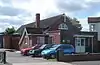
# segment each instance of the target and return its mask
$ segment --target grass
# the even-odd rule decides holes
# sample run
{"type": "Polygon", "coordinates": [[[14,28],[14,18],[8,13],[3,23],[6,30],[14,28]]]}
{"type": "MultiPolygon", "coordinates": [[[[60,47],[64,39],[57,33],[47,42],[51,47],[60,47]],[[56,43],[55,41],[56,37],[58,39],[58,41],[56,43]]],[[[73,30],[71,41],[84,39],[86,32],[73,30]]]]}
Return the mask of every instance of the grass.
{"type": "Polygon", "coordinates": [[[47,59],[50,61],[58,61],[55,59],[47,59]]]}

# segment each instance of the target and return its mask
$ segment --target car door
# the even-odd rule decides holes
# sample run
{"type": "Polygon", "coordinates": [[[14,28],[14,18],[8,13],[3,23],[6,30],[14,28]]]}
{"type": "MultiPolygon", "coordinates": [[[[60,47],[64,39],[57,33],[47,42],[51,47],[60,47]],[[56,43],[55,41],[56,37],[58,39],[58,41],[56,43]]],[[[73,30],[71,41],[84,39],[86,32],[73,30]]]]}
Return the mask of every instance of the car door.
{"type": "Polygon", "coordinates": [[[72,47],[69,45],[64,45],[63,44],[62,49],[65,55],[66,54],[72,53],[72,47]]]}

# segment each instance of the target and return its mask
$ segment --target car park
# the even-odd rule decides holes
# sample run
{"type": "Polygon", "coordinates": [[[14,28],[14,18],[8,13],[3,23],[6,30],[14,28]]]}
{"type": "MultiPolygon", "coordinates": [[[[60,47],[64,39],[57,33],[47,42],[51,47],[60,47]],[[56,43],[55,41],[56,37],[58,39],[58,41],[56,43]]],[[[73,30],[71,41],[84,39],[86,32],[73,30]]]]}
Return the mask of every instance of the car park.
{"type": "Polygon", "coordinates": [[[42,51],[41,54],[43,57],[44,58],[48,59],[51,58],[55,58],[56,56],[56,54],[58,50],[61,50],[65,53],[63,54],[71,54],[75,53],[75,50],[73,46],[69,44],[57,44],[53,46],[51,46],[53,47],[42,51]]]}
{"type": "Polygon", "coordinates": [[[32,46],[31,48],[27,48],[21,49],[21,54],[24,55],[28,55],[28,51],[32,49],[32,46]]]}
{"type": "Polygon", "coordinates": [[[41,56],[41,52],[44,50],[51,48],[54,44],[46,44],[42,45],[39,49],[35,49],[34,51],[34,49],[29,51],[29,53],[32,57],[37,56],[41,56]]]}
{"type": "Polygon", "coordinates": [[[29,51],[33,49],[37,49],[41,46],[43,45],[41,44],[35,44],[37,45],[32,46],[34,47],[28,48],[21,49],[21,54],[25,56],[29,55],[29,51]]]}

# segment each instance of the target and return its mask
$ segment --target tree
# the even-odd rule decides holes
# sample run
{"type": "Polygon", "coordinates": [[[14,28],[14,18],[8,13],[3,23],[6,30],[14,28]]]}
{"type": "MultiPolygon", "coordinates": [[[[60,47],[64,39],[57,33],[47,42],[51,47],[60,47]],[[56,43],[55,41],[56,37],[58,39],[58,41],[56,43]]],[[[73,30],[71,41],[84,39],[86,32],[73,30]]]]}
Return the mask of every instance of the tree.
{"type": "Polygon", "coordinates": [[[5,32],[3,33],[6,34],[12,34],[16,32],[15,28],[13,27],[11,28],[6,28],[5,32]]]}
{"type": "Polygon", "coordinates": [[[77,19],[78,18],[70,18],[69,20],[71,21],[73,25],[74,25],[79,29],[80,29],[81,31],[82,27],[80,23],[77,19]]]}

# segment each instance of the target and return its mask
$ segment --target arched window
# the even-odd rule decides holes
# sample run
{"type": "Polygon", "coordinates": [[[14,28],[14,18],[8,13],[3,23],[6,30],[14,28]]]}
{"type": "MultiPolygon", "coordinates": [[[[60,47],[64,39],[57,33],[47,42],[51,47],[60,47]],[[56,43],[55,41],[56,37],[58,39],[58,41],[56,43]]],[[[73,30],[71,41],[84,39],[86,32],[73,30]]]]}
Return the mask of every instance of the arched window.
{"type": "Polygon", "coordinates": [[[64,23],[60,24],[58,29],[68,30],[68,26],[64,23]]]}

